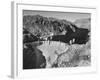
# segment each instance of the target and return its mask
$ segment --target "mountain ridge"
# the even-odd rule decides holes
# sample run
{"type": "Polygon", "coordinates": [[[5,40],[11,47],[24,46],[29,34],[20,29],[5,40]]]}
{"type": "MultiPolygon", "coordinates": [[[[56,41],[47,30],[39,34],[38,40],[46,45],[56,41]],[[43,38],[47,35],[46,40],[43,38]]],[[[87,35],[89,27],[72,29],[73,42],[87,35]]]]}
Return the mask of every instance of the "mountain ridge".
{"type": "Polygon", "coordinates": [[[77,28],[75,24],[71,22],[66,20],[62,20],[50,17],[49,18],[38,15],[26,15],[28,16],[23,16],[23,24],[24,28],[27,28],[25,29],[30,30],[28,31],[35,35],[38,35],[43,37],[44,36],[50,35],[52,33],[55,35],[62,34],[63,32],[67,32],[65,33],[72,31],[72,32],[76,30],[76,28],[77,28]]]}

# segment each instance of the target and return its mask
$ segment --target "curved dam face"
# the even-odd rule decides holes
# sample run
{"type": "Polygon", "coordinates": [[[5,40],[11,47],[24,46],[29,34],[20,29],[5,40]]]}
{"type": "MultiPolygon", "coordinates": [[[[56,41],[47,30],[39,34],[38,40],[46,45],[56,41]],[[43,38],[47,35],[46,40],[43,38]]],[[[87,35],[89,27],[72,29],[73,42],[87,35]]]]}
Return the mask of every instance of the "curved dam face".
{"type": "Polygon", "coordinates": [[[59,54],[63,53],[68,50],[68,45],[66,43],[54,41],[43,41],[43,44],[39,46],[36,47],[43,52],[43,56],[45,56],[46,60],[46,68],[48,68],[52,66],[52,65],[56,60],[59,54]]]}

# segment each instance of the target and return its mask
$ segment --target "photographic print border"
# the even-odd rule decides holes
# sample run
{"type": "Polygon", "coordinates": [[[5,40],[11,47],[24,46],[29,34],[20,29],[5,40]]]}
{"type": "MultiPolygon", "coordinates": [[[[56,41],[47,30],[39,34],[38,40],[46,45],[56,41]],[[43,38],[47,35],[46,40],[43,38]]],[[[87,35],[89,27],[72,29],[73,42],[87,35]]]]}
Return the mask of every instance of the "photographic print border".
{"type": "Polygon", "coordinates": [[[24,3],[12,2],[12,7],[11,5],[12,10],[11,13],[12,13],[11,17],[12,16],[11,20],[12,19],[11,23],[12,27],[12,50],[11,59],[12,57],[11,62],[12,63],[11,66],[12,66],[11,69],[11,75],[13,78],[22,77],[22,78],[25,77],[45,76],[56,75],[63,75],[61,74],[67,75],[65,74],[79,73],[96,72],[96,64],[97,66],[96,61],[97,63],[96,58],[96,48],[95,43],[96,45],[95,38],[94,36],[96,35],[95,30],[96,32],[96,8],[91,8],[81,7],[65,6],[48,5],[31,4],[24,3]],[[92,41],[91,48],[91,66],[89,67],[85,67],[65,68],[45,69],[37,69],[23,70],[23,61],[22,56],[23,56],[22,52],[23,54],[22,45],[23,47],[22,42],[22,25],[23,27],[22,22],[23,24],[22,19],[22,10],[36,10],[51,11],[68,12],[74,12],[87,13],[91,13],[91,43],[92,41]]]}

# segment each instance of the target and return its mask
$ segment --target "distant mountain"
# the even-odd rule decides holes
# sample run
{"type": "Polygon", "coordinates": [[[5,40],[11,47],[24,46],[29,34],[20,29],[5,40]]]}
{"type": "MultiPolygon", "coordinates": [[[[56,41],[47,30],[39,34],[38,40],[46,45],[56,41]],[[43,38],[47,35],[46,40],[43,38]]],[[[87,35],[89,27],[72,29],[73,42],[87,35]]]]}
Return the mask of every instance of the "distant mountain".
{"type": "Polygon", "coordinates": [[[90,30],[91,28],[91,19],[89,18],[85,18],[83,19],[78,19],[74,22],[75,24],[76,25],[80,28],[84,28],[90,30]]]}

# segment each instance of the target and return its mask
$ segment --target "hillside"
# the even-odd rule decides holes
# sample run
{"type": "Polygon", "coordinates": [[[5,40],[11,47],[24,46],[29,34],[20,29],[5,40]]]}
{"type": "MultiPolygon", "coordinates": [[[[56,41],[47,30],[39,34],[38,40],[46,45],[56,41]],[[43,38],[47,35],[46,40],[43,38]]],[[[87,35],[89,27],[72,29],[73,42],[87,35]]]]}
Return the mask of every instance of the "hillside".
{"type": "Polygon", "coordinates": [[[84,28],[90,30],[91,28],[91,19],[89,18],[85,18],[83,19],[78,19],[74,22],[75,24],[76,25],[80,28],[84,28]]]}
{"type": "Polygon", "coordinates": [[[34,35],[41,37],[39,36],[44,37],[46,37],[52,34],[55,35],[59,35],[64,34],[68,32],[72,32],[76,30],[74,29],[78,28],[72,23],[68,21],[64,20],[60,20],[55,18],[49,17],[49,18],[38,15],[32,15],[34,16],[30,15],[26,15],[28,16],[23,16],[23,24],[24,28],[25,28],[34,35]]]}

